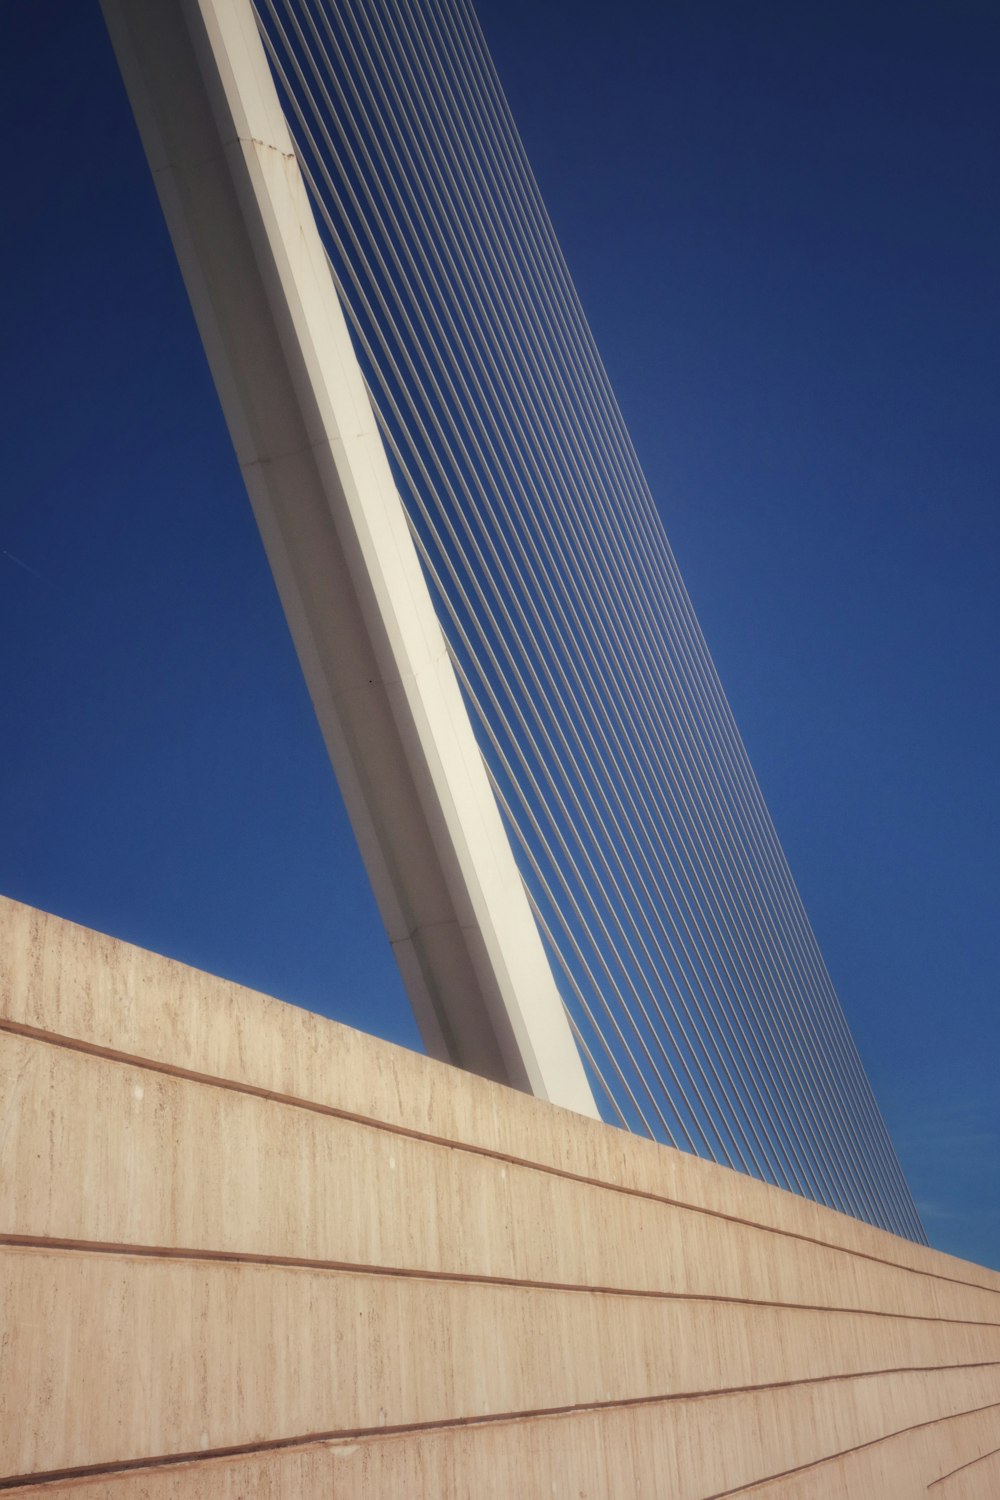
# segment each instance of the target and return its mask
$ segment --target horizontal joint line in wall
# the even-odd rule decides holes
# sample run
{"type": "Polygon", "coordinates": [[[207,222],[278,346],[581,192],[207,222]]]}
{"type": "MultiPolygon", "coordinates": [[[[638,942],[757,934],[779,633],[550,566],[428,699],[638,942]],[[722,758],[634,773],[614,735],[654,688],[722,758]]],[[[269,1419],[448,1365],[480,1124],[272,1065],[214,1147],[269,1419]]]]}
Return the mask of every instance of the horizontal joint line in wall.
{"type": "MultiPolygon", "coordinates": [[[[322,1432],[272,1440],[75,1467],[0,1478],[0,1491],[93,1477],[160,1468],[187,1463],[216,1461],[330,1443],[345,1443],[482,1426],[564,1418],[591,1412],[629,1409],[785,1389],[855,1377],[825,1377],[817,1381],[791,1382],[672,1396],[652,1396],[422,1422],[322,1432]]],[[[1000,1406],[999,1402],[922,1422],[784,1472],[759,1478],[734,1490],[722,1492],[705,1500],[722,1500],[768,1482],[817,1467],[852,1452],[857,1452],[906,1432],[1000,1406]]]]}
{"type": "Polygon", "coordinates": [[[242,1081],[232,1080],[43,1030],[0,1017],[0,1030],[50,1045],[210,1087],[214,1087],[358,1124],[372,1129],[477,1156],[630,1197],[658,1203],[665,1206],[826,1249],[838,1254],[885,1266],[907,1274],[954,1284],[1000,1297],[1000,1288],[906,1265],[896,1261],[801,1233],[697,1204],[687,1203],[653,1191],[607,1181],[475,1144],[451,1139],[242,1081]]]}
{"type": "Polygon", "coordinates": [[[944,1482],[957,1474],[978,1464],[1000,1455],[1000,1446],[984,1454],[979,1455],[936,1479],[928,1483],[928,1489],[944,1482]]]}
{"type": "Polygon", "coordinates": [[[228,1263],[416,1280],[625,1298],[706,1303],[721,1305],[876,1318],[1000,1330],[1000,1321],[985,1320],[827,1304],[802,1303],[701,1292],[578,1283],[453,1270],[380,1265],[323,1258],[192,1247],[158,1245],[0,1232],[0,1247],[48,1252],[89,1254],[191,1262],[228,1263]]]}
{"type": "Polygon", "coordinates": [[[779,1472],[723,1492],[705,1498],[705,1500],[727,1500],[777,1481],[805,1473],[854,1454],[917,1431],[946,1422],[954,1421],[994,1410],[1000,1411],[1000,1402],[991,1402],[982,1406],[940,1416],[916,1423],[795,1468],[779,1472]]]}

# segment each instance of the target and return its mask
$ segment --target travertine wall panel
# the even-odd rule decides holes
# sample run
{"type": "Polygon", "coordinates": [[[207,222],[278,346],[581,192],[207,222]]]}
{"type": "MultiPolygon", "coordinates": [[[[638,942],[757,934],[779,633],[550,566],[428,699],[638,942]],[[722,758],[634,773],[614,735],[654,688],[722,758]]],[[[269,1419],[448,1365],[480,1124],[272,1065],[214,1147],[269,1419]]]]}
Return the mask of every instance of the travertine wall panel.
{"type": "Polygon", "coordinates": [[[811,1238],[1000,1293],[1000,1274],[918,1246],[740,1174],[620,1133],[576,1116],[568,1131],[565,1112],[367,1036],[309,1013],[0,897],[0,951],[3,955],[0,1020],[83,1041],[87,1045],[301,1099],[345,1113],[563,1171],[779,1229],[798,1238],[811,1238]]]}
{"type": "MultiPolygon", "coordinates": [[[[908,1391],[920,1421],[944,1393],[983,1379],[1000,1401],[1000,1350],[993,1330],[920,1324],[917,1340],[895,1320],[831,1319],[822,1313],[612,1296],[244,1263],[19,1248],[0,1256],[3,1363],[0,1369],[0,1473],[23,1473],[300,1437],[304,1434],[454,1421],[532,1411],[837,1378],[824,1405],[828,1412],[844,1403],[850,1371],[869,1369],[886,1375],[871,1390],[908,1391]],[[186,1329],[182,1358],[140,1355],[148,1370],[141,1402],[134,1390],[136,1359],[122,1359],[134,1347],[172,1353],[178,1329],[186,1329]],[[80,1399],[89,1384],[103,1393],[100,1405],[80,1399]],[[45,1418],[34,1426],[17,1422],[21,1409],[45,1418]],[[937,1372],[932,1388],[917,1376],[923,1369],[937,1372]]],[[[849,1405],[837,1435],[842,1446],[868,1440],[870,1413],[859,1428],[849,1405]]]]}
{"type": "MultiPolygon", "coordinates": [[[[367,1500],[373,1496],[549,1496],[612,1500],[640,1494],[679,1500],[716,1500],[731,1494],[817,1500],[923,1500],[927,1489],[922,1466],[937,1448],[908,1447],[920,1430],[883,1445],[876,1437],[853,1474],[815,1458],[838,1441],[845,1424],[876,1429],[880,1394],[865,1382],[794,1388],[785,1402],[779,1393],[766,1391],[593,1410],[554,1416],[313,1443],[198,1463],[164,1465],[118,1476],[101,1476],[100,1484],[31,1488],[30,1494],[63,1497],[107,1494],[110,1500],[189,1500],[211,1494],[214,1500],[254,1500],[282,1496],[321,1496],[341,1500],[367,1500]],[[753,1485],[752,1474],[772,1470],[779,1453],[804,1469],[762,1489],[753,1485]],[[844,1489],[844,1483],[863,1478],[872,1488],[844,1489]]],[[[920,1409],[911,1389],[885,1409],[892,1421],[920,1409]]],[[[952,1402],[974,1404],[985,1388],[974,1380],[951,1392],[952,1402]]],[[[934,1421],[938,1449],[951,1450],[950,1422],[934,1421]]]]}
{"type": "Polygon", "coordinates": [[[778,1237],[768,1230],[482,1155],[238,1091],[184,1079],[12,1034],[0,1059],[6,1092],[25,1095],[9,1124],[11,1152],[37,1164],[31,1176],[8,1176],[0,1186],[0,1213],[35,1237],[214,1250],[647,1292],[664,1292],[1000,1323],[1000,1294],[860,1258],[826,1246],[778,1237]],[[405,1212],[415,1185],[434,1212],[405,1212]],[[65,1099],[86,1095],[86,1112],[67,1113],[65,1099]]]}
{"type": "Polygon", "coordinates": [[[997,1440],[998,1406],[990,1406],[912,1427],[852,1451],[770,1481],[736,1491],[741,1500],[845,1500],[859,1500],[919,1496],[929,1500],[948,1492],[941,1476],[964,1471],[967,1465],[976,1465],[997,1440]]]}
{"type": "Polygon", "coordinates": [[[971,1461],[931,1485],[928,1490],[928,1500],[995,1500],[1000,1494],[1000,1449],[971,1461]]]}
{"type": "Polygon", "coordinates": [[[894,1497],[989,1493],[992,1451],[1000,1448],[1000,1276],[896,1239],[735,1174],[634,1139],[121,944],[0,900],[0,1483],[31,1479],[30,1494],[170,1497],[572,1495],[894,1497]]]}

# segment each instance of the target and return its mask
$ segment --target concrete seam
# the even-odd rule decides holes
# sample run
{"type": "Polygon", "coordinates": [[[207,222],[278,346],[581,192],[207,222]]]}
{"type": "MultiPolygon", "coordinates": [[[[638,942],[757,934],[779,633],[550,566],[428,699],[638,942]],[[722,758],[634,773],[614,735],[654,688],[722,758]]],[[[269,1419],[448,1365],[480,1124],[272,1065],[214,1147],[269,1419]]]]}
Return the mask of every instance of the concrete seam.
{"type": "Polygon", "coordinates": [[[455,1140],[289,1094],[244,1081],[232,1080],[51,1032],[0,1017],[0,1030],[26,1037],[39,1042],[210,1087],[219,1088],[355,1123],[373,1129],[493,1160],[630,1197],[642,1199],[804,1243],[914,1275],[962,1286],[1000,1297],[1000,1288],[906,1265],[863,1251],[794,1231],[697,1204],[692,1204],[647,1190],[613,1182],[503,1152],[493,1148],[455,1140]]]}
{"type": "Polygon", "coordinates": [[[963,1471],[987,1460],[1000,1455],[1000,1446],[976,1457],[933,1480],[928,1483],[928,1489],[942,1483],[963,1471]]]}
{"type": "MultiPolygon", "coordinates": [[[[1000,1403],[989,1403],[983,1406],[945,1415],[910,1425],[807,1464],[773,1474],[745,1485],[709,1496],[704,1500],[727,1500],[732,1497],[748,1493],[765,1485],[801,1474],[894,1439],[942,1423],[956,1420],[1000,1408],[1000,1403]]],[[[939,1479],[930,1483],[940,1483],[939,1479]]]]}
{"type": "Polygon", "coordinates": [[[838,1305],[802,1303],[707,1293],[623,1287],[415,1267],[386,1266],[321,1258],[192,1247],[175,1247],[0,1232],[0,1248],[62,1254],[88,1254],[192,1262],[241,1264],[330,1273],[500,1287],[570,1294],[699,1303],[852,1316],[999,1330],[1000,1322],[838,1305]]]}
{"type": "MultiPolygon", "coordinates": [[[[539,1409],[443,1419],[437,1421],[346,1429],[182,1453],[163,1455],[0,1478],[0,1491],[78,1479],[236,1457],[310,1446],[495,1425],[561,1418],[592,1412],[699,1401],[857,1379],[867,1379],[889,1374],[924,1373],[921,1369],[871,1372],[862,1376],[830,1376],[795,1382],[776,1382],[755,1386],[663,1396],[648,1396],[539,1409]]],[[[766,1476],[736,1489],[709,1496],[705,1500],[722,1500],[771,1481],[818,1466],[909,1431],[1000,1406],[1000,1402],[992,1402],[978,1408],[933,1418],[782,1473],[766,1476]]],[[[966,1369],[990,1368],[994,1366],[970,1365],[947,1368],[966,1369]]]]}

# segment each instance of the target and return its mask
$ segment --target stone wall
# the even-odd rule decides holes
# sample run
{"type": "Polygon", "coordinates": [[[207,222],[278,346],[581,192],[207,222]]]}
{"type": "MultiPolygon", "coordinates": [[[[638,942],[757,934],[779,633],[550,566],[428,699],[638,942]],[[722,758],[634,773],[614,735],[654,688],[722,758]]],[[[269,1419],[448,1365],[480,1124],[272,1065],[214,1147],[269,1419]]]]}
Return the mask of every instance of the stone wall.
{"type": "Polygon", "coordinates": [[[0,1492],[46,1497],[164,1500],[408,1496],[789,1497],[983,1497],[1000,1494],[1000,1275],[919,1247],[753,1180],[568,1113],[244,989],[8,901],[0,904],[0,1492]]]}

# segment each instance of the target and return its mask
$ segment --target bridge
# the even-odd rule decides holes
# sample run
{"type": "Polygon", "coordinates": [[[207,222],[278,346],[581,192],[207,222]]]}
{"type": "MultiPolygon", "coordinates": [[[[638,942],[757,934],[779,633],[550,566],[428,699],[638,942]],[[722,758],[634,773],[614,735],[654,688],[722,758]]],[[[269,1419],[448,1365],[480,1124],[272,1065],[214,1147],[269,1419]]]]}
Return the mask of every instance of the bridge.
{"type": "MultiPolygon", "coordinates": [[[[206,1272],[204,1371],[228,1339],[259,1362],[260,1403],[229,1409],[224,1375],[207,1375],[220,1416],[197,1430],[180,1387],[155,1397],[160,1447],[109,1429],[21,1443],[12,1483],[163,1484],[248,1483],[319,1493],[336,1469],[352,1493],[467,1493],[501,1463],[509,1487],[539,1493],[568,1473],[610,1495],[626,1451],[636,1451],[634,1480],[664,1494],[811,1493],[881,1473],[884,1494],[990,1482],[989,1435],[996,1432],[994,1277],[930,1252],[527,165],[473,14],[460,0],[405,6],[107,1],[105,11],[252,502],[314,703],[428,1051],[485,1083],[315,1031],[244,995],[227,994],[210,1022],[186,998],[158,1028],[151,1010],[202,982],[12,909],[10,1024],[70,1133],[88,1087],[103,1101],[83,1133],[91,1150],[48,1162],[43,1193],[26,1186],[17,1221],[24,1298],[37,1294],[56,1251],[62,1309],[123,1295],[136,1317],[157,1304],[166,1260],[256,1266],[276,1303],[265,1333],[210,1310],[226,1281],[206,1272]],[[447,1306],[383,1310],[381,1339],[414,1340],[419,1356],[450,1329],[439,1394],[413,1406],[357,1372],[375,1346],[354,1342],[336,1399],[267,1380],[266,1354],[302,1337],[304,1268],[354,1289],[321,1325],[335,1339],[383,1298],[359,1274],[448,1283],[447,1306]],[[453,1289],[470,1279],[479,1331],[531,1315],[496,1286],[553,1294],[543,1344],[512,1332],[502,1390],[489,1390],[487,1347],[463,1362],[453,1289]],[[133,1100],[193,1114],[168,1141],[129,1116],[145,1143],[79,1201],[69,1187],[108,1163],[108,1098],[130,1077],[133,1100]],[[350,1121],[378,1134],[386,1159],[351,1145],[362,1194],[337,1186],[357,1221],[347,1238],[295,1217],[306,1202],[320,1219],[316,1152],[349,1151],[350,1121]],[[478,1224],[470,1259],[458,1254],[475,1185],[440,1178],[440,1157],[405,1156],[404,1139],[490,1163],[482,1191],[514,1194],[512,1220],[478,1224]],[[287,1147],[227,1095],[335,1120],[321,1148],[288,1122],[287,1147]],[[398,1182],[438,1245],[381,1243],[398,1182]],[[294,1162],[295,1203],[240,1155],[241,1110],[249,1140],[294,1162]],[[353,1046],[366,1091],[390,1074],[404,1104],[361,1107],[342,1054],[353,1046]],[[667,1375],[640,1330],[680,1298],[683,1322],[656,1326],[655,1346],[697,1350],[667,1375]],[[827,1446],[760,1444],[762,1430],[791,1422],[834,1432],[827,1446]],[[969,1325],[946,1359],[917,1336],[925,1319],[969,1325]],[[565,1327],[569,1293],[587,1293],[598,1333],[565,1327]],[[191,1196],[188,1217],[158,1218],[157,1182],[191,1196]],[[721,1332],[697,1324],[700,1299],[757,1309],[725,1315],[721,1332]],[[222,1179],[198,1142],[218,1130],[232,1169],[222,1179]],[[683,1275],[711,1221],[704,1278],[683,1275]],[[554,1256],[542,1253],[551,1212],[566,1221],[554,1256]],[[591,1383],[565,1382],[566,1357],[592,1371],[591,1383]],[[574,1115],[516,1102],[506,1084],[574,1115]],[[623,1381],[596,1377],[620,1347],[623,1381]],[[774,1325],[739,1364],[759,1317],[774,1325]],[[296,1430],[260,1427],[291,1406],[296,1430]],[[892,1317],[906,1319],[904,1344],[890,1349],[892,1317]],[[60,1084],[53,1042],[77,1073],[60,1084]],[[29,974],[59,952],[41,989],[29,974]],[[374,1187],[405,1164],[387,1199],[374,1187]],[[651,1140],[631,1143],[590,1116],[651,1140]],[[561,1184],[547,1209],[539,1177],[561,1184]],[[471,1406],[450,1394],[481,1383],[471,1406]],[[378,1427],[409,1435],[387,1448],[378,1427]],[[638,1246],[664,1236],[651,1263],[638,1246]],[[100,1014],[80,1002],[93,984],[100,1014]]],[[[173,1273],[157,1344],[185,1319],[173,1273]]]]}

